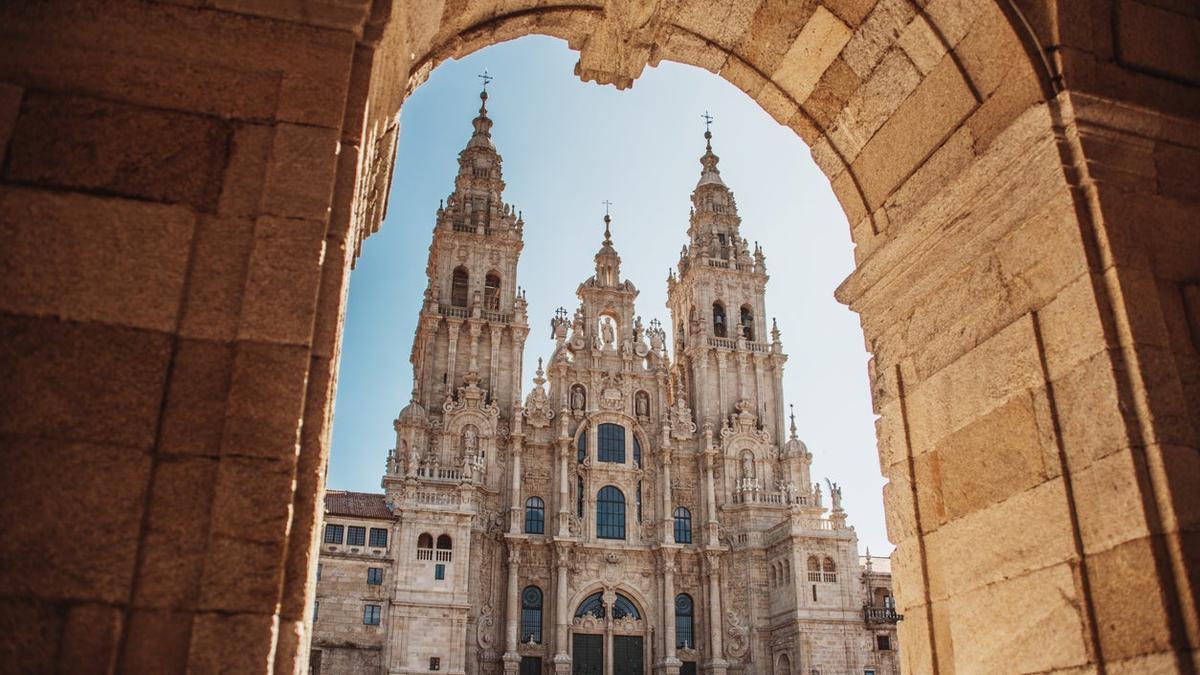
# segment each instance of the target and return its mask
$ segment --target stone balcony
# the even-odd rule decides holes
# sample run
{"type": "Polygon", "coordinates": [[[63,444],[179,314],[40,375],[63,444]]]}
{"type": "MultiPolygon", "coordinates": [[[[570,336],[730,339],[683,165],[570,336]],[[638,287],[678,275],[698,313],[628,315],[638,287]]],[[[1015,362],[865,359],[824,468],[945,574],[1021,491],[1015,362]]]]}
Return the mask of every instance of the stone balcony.
{"type": "Polygon", "coordinates": [[[894,624],[903,619],[903,615],[897,613],[893,607],[879,607],[867,605],[863,608],[865,621],[868,625],[889,624],[894,624]]]}

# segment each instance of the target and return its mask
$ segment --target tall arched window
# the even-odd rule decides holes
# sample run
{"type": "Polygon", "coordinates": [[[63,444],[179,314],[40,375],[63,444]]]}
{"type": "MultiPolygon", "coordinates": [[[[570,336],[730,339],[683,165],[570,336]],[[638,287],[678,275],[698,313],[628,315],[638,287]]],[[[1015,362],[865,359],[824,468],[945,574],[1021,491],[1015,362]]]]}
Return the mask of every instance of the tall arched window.
{"type": "Polygon", "coordinates": [[[583,463],[585,461],[587,453],[587,443],[588,433],[586,429],[579,435],[577,442],[577,459],[579,463],[583,463]]]}
{"type": "Polygon", "coordinates": [[[625,500],[622,492],[614,486],[606,486],[599,491],[597,501],[597,537],[607,539],[625,539],[625,500]]]}
{"type": "Polygon", "coordinates": [[[636,467],[640,467],[642,462],[642,449],[636,433],[633,433],[633,462],[636,467]]]}
{"type": "Polygon", "coordinates": [[[468,303],[469,279],[469,274],[465,267],[460,266],[453,271],[451,287],[451,305],[458,307],[466,307],[468,303]]]}
{"type": "Polygon", "coordinates": [[[727,337],[727,322],[725,308],[723,304],[718,301],[713,303],[712,310],[714,336],[722,338],[727,337]]]}
{"type": "Polygon", "coordinates": [[[539,497],[534,496],[527,499],[525,506],[525,515],[524,532],[530,534],[544,534],[544,529],[545,507],[544,501],[539,497]]]}
{"type": "Polygon", "coordinates": [[[433,560],[433,548],[434,544],[432,535],[428,533],[421,533],[418,538],[417,543],[417,556],[418,560],[433,560]]]}
{"type": "Polygon", "coordinates": [[[576,497],[576,516],[581,519],[584,517],[584,481],[582,476],[577,476],[576,497]]]}
{"type": "Polygon", "coordinates": [[[690,510],[681,506],[674,509],[674,539],[676,543],[688,544],[692,543],[692,520],[690,510]]]}
{"type": "Polygon", "coordinates": [[[485,308],[492,311],[499,311],[500,297],[499,298],[500,288],[500,278],[495,272],[491,272],[486,275],[485,279],[484,294],[485,308]]]}
{"type": "Polygon", "coordinates": [[[606,423],[598,426],[598,461],[624,463],[625,459],[625,428],[617,424],[606,423]]]}
{"type": "Polygon", "coordinates": [[[832,559],[826,556],[823,563],[823,573],[824,571],[823,580],[826,582],[836,582],[836,565],[832,559]]]}
{"type": "Polygon", "coordinates": [[[695,648],[694,625],[694,602],[689,594],[680,594],[675,597],[675,616],[676,648],[695,648]]]}
{"type": "Polygon", "coordinates": [[[821,581],[821,568],[819,560],[816,556],[810,556],[807,561],[807,565],[808,581],[821,581]]]}
{"type": "Polygon", "coordinates": [[[754,325],[753,315],[752,311],[748,305],[742,305],[740,312],[740,322],[742,326],[742,336],[747,340],[754,341],[754,335],[753,329],[754,325]]]}
{"type": "Polygon", "coordinates": [[[531,642],[542,644],[542,617],[543,595],[539,587],[531,585],[524,589],[521,596],[522,608],[522,624],[521,643],[527,643],[531,642]]]}

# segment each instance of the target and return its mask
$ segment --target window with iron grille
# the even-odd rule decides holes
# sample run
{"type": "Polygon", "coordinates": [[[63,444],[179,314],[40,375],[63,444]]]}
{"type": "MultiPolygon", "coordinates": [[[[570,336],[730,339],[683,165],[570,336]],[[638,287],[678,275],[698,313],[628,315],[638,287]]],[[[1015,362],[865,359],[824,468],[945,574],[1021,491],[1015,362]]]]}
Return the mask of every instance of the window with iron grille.
{"type": "Polygon", "coordinates": [[[694,627],[694,604],[691,596],[684,594],[678,594],[675,599],[676,648],[695,648],[694,627]]]}
{"type": "Polygon", "coordinates": [[[364,625],[379,625],[381,617],[381,606],[369,604],[364,606],[363,621],[364,625]]]}
{"type": "Polygon", "coordinates": [[[388,534],[388,530],[384,528],[370,528],[370,547],[383,548],[387,547],[388,534]]]}
{"type": "Polygon", "coordinates": [[[362,526],[349,526],[347,530],[347,544],[351,546],[361,546],[365,544],[366,532],[366,528],[362,526]]]}
{"type": "Polygon", "coordinates": [[[367,569],[367,581],[368,585],[381,585],[383,582],[383,578],[384,572],[383,568],[378,568],[372,567],[367,569]]]}
{"type": "Polygon", "coordinates": [[[324,542],[328,544],[341,544],[343,541],[344,526],[336,524],[327,524],[325,527],[325,531],[324,542]]]}
{"type": "Polygon", "coordinates": [[[527,499],[525,506],[525,520],[524,529],[525,533],[534,534],[544,534],[545,508],[544,501],[539,497],[534,496],[527,499]]]}
{"type": "Polygon", "coordinates": [[[620,425],[610,423],[598,425],[598,461],[622,463],[625,461],[625,428],[620,425]]]}
{"type": "Polygon", "coordinates": [[[619,489],[613,486],[606,486],[599,491],[597,502],[597,537],[607,539],[625,539],[625,502],[623,494],[619,489]]]}
{"type": "Polygon", "coordinates": [[[688,544],[692,543],[692,520],[690,512],[687,508],[680,506],[675,509],[674,514],[674,539],[675,543],[688,544]]]}
{"type": "Polygon", "coordinates": [[[521,638],[521,643],[542,643],[542,616],[543,594],[539,587],[530,585],[524,589],[521,596],[522,608],[521,622],[522,627],[521,638]]]}

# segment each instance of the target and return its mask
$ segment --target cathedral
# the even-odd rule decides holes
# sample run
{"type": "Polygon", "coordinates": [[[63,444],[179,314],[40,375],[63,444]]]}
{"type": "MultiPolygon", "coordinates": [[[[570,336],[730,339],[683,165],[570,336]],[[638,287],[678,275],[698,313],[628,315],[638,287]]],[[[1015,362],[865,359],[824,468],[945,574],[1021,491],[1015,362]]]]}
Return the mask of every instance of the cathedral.
{"type": "Polygon", "coordinates": [[[529,327],[525,295],[517,286],[524,222],[519,211],[504,202],[501,158],[492,142],[486,90],[449,197],[438,209],[427,266],[428,280],[412,347],[413,397],[394,421],[395,445],[388,455],[380,494],[327,491],[310,660],[312,673],[574,675],[711,674],[891,675],[899,672],[889,560],[861,555],[836,482],[815,483],[810,472],[813,455],[798,437],[795,420],[785,412],[782,372],[787,359],[778,327],[766,317],[766,253],[742,238],[736,200],[720,173],[709,130],[682,251],[667,281],[670,325],[642,320],[635,305],[640,291],[623,273],[607,214],[593,274],[579,283],[575,310],[560,308],[550,320],[552,344],[525,394],[522,357],[529,327]]]}

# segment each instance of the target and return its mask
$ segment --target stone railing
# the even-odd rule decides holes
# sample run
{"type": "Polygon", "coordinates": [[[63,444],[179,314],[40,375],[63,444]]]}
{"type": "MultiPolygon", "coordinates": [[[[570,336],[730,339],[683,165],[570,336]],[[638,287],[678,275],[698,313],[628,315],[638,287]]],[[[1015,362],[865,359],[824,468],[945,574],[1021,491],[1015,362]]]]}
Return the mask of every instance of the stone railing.
{"type": "Polygon", "coordinates": [[[503,313],[496,311],[483,310],[481,313],[482,318],[490,322],[503,323],[510,323],[512,319],[512,315],[503,313]]]}
{"type": "Polygon", "coordinates": [[[448,317],[465,319],[470,317],[470,310],[465,307],[461,307],[445,304],[440,304],[439,309],[440,313],[448,317]]]}
{"type": "Polygon", "coordinates": [[[423,479],[428,480],[450,482],[461,482],[463,478],[463,472],[461,469],[436,467],[419,467],[417,473],[417,477],[423,479]]]}
{"type": "Polygon", "coordinates": [[[708,345],[711,347],[732,350],[742,349],[747,351],[761,353],[769,353],[773,350],[771,343],[742,340],[735,338],[708,337],[708,345]]]}
{"type": "Polygon", "coordinates": [[[437,490],[418,490],[410,494],[410,501],[419,505],[438,506],[459,506],[462,502],[462,497],[456,492],[449,492],[437,490]]]}

